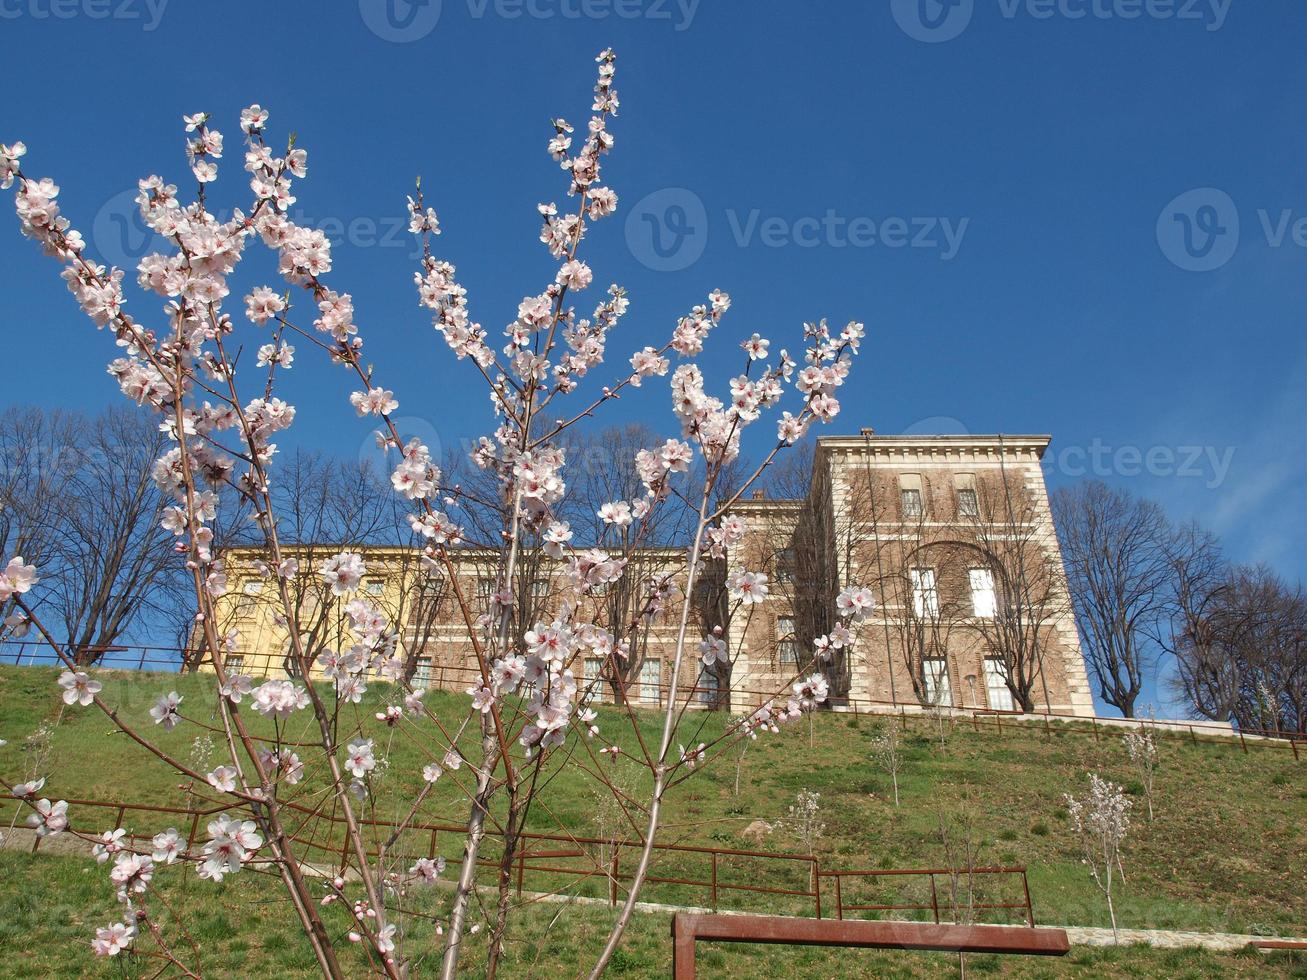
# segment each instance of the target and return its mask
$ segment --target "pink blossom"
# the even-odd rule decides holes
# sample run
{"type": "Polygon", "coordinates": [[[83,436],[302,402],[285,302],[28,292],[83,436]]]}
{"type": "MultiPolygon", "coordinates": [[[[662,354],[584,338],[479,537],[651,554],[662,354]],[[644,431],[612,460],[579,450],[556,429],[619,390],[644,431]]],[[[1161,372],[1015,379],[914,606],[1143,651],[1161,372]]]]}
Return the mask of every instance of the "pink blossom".
{"type": "Polygon", "coordinates": [[[63,688],[62,699],[65,704],[71,705],[75,703],[84,706],[90,705],[102,688],[102,683],[90,679],[89,675],[82,671],[64,671],[59,678],[59,684],[63,688]]]}
{"type": "Polygon", "coordinates": [[[252,691],[252,700],[254,709],[266,717],[282,719],[288,718],[294,711],[308,707],[309,699],[303,688],[286,679],[275,679],[267,681],[252,691]]]}
{"type": "Polygon", "coordinates": [[[105,927],[97,929],[95,938],[91,944],[95,955],[108,957],[116,955],[130,946],[135,936],[135,929],[133,925],[118,922],[105,927]]]}
{"type": "Polygon", "coordinates": [[[724,663],[728,661],[728,649],[725,640],[717,636],[709,636],[704,638],[700,644],[700,652],[703,663],[708,666],[718,663],[724,663]]]}
{"type": "Polygon", "coordinates": [[[742,343],[741,346],[745,351],[751,361],[761,360],[767,357],[769,341],[763,338],[755,332],[750,338],[742,343]]]}
{"type": "Polygon", "coordinates": [[[351,394],[350,401],[359,416],[363,416],[368,414],[385,415],[392,413],[399,407],[399,402],[395,400],[391,391],[378,388],[371,388],[366,392],[355,392],[351,394]]]}
{"type": "Polygon", "coordinates": [[[230,793],[235,791],[237,771],[234,767],[223,765],[205,775],[209,785],[219,792],[230,793]]]}
{"type": "Polygon", "coordinates": [[[373,754],[373,739],[359,739],[352,742],[347,746],[346,769],[357,779],[361,779],[376,768],[376,761],[373,754]]]}
{"type": "Polygon", "coordinates": [[[171,864],[176,860],[180,852],[181,843],[178,833],[175,828],[169,828],[165,831],[152,837],[152,858],[155,863],[171,864]]]}
{"type": "Polygon", "coordinates": [[[35,828],[37,836],[42,838],[58,834],[67,828],[68,824],[67,812],[68,808],[68,802],[62,800],[52,803],[49,799],[42,798],[34,804],[35,813],[30,814],[27,821],[30,826],[35,828]]]}
{"type": "Polygon", "coordinates": [[[34,567],[25,564],[23,558],[18,555],[9,560],[8,564],[0,573],[0,602],[7,602],[16,594],[26,594],[39,580],[34,567]]]}
{"type": "Polygon", "coordinates": [[[741,570],[737,570],[727,577],[727,586],[731,597],[747,605],[761,603],[768,597],[767,574],[759,572],[748,572],[741,570]]]}
{"type": "Polygon", "coordinates": [[[348,594],[357,590],[366,571],[366,567],[361,556],[351,552],[342,552],[326,560],[323,565],[320,573],[323,579],[330,587],[333,595],[340,596],[348,594]]]}
{"type": "Polygon", "coordinates": [[[182,720],[179,711],[179,705],[184,698],[175,691],[159,697],[149,713],[155,724],[163,726],[165,730],[172,731],[182,720]]]}
{"type": "Polygon", "coordinates": [[[410,874],[415,875],[420,882],[426,884],[434,883],[440,874],[444,872],[446,864],[445,857],[438,856],[434,858],[419,858],[410,869],[410,874]]]}

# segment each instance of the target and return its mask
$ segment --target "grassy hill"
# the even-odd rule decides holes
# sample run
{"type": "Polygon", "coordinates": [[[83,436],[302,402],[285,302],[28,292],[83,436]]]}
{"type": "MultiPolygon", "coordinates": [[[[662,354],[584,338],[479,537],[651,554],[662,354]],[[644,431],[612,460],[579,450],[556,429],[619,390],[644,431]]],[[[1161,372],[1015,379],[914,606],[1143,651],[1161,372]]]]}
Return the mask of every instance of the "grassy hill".
{"type": "MultiPolygon", "coordinates": [[[[757,843],[742,832],[757,819],[776,824],[801,789],[820,792],[825,832],[814,849],[824,868],[861,869],[946,866],[962,841],[973,846],[976,863],[1027,865],[1036,919],[1043,924],[1107,926],[1106,908],[1084,865],[1061,803],[1063,792],[1083,793],[1092,770],[1138,791],[1119,740],[1078,731],[1004,725],[1003,733],[959,727],[943,734],[925,719],[908,723],[898,808],[887,776],[872,758],[873,739],[893,720],[824,713],[804,724],[751,744],[743,758],[737,795],[734,755],[722,758],[674,791],[662,840],[710,846],[799,853],[805,847],[780,827],[757,843]]],[[[1127,878],[1117,894],[1117,920],[1122,927],[1300,935],[1307,932],[1307,902],[1302,887],[1307,840],[1307,767],[1283,748],[1253,747],[1248,755],[1229,745],[1166,739],[1162,743],[1153,822],[1148,824],[1140,795],[1124,859],[1127,878]]],[[[4,667],[0,677],[0,772],[11,781],[48,772],[46,795],[186,806],[189,796],[170,773],[122,735],[95,709],[62,709],[53,670],[4,667]]],[[[991,971],[1005,976],[1078,975],[1202,976],[1297,970],[1294,959],[1135,950],[1083,950],[1059,965],[992,960],[991,971]]],[[[0,894],[47,880],[69,883],[60,893],[68,911],[53,924],[43,910],[5,894],[5,907],[17,909],[0,934],[25,920],[38,935],[107,911],[113,902],[107,877],[82,858],[27,858],[0,852],[0,894]]],[[[158,694],[176,688],[197,720],[211,716],[201,679],[169,675],[105,674],[105,696],[130,720],[149,728],[183,759],[202,751],[203,728],[190,723],[165,736],[148,723],[147,711],[158,694]]],[[[616,825],[583,773],[567,767],[554,778],[528,823],[534,831],[608,837],[616,825]]],[[[377,684],[350,718],[385,748],[390,763],[376,790],[376,817],[384,820],[420,782],[421,747],[372,719],[391,691],[377,684]]],[[[722,948],[710,952],[720,976],[770,968],[823,976],[831,953],[722,948]]],[[[265,882],[237,876],[211,914],[240,918],[242,902],[277,903],[265,882]]],[[[667,951],[666,921],[653,916],[640,924],[631,948],[646,950],[630,966],[639,975],[667,951]]],[[[723,891],[722,908],[810,913],[811,901],[723,891]]],[[[570,909],[570,956],[585,958],[580,936],[599,935],[608,910],[590,907],[570,909]]],[[[878,975],[939,967],[939,958],[850,954],[878,975]]],[[[701,905],[709,902],[704,888],[655,885],[644,893],[648,900],[701,905]]],[[[434,803],[441,818],[457,824],[468,809],[451,780],[440,781],[434,803]]],[[[687,745],[706,740],[724,724],[721,715],[691,714],[678,734],[687,745]]],[[[665,855],[654,875],[704,878],[703,857],[665,855]]],[[[609,710],[600,711],[603,738],[633,749],[635,741],[609,710]]],[[[427,703],[452,720],[460,718],[466,698],[432,693],[427,703]]],[[[618,760],[608,771],[638,792],[639,770],[631,760],[618,760]]],[[[723,883],[756,881],[758,865],[719,868],[723,883]]],[[[177,820],[140,816],[123,821],[134,832],[151,832],[177,820]]],[[[594,878],[570,889],[576,894],[605,895],[607,883],[594,878]]],[[[921,885],[904,881],[890,897],[919,901],[921,885]]],[[[237,939],[252,951],[267,945],[256,932],[237,939]]],[[[801,891],[808,871],[796,866],[787,881],[801,891]]],[[[107,812],[86,820],[98,831],[113,823],[107,812]]],[[[458,850],[454,834],[437,845],[451,858],[458,850]]],[[[514,956],[543,949],[528,938],[514,956]]],[[[649,715],[645,737],[654,740],[658,719],[649,715]]],[[[198,897],[213,886],[188,883],[198,897]]],[[[547,923],[557,909],[530,916],[547,923]]]]}

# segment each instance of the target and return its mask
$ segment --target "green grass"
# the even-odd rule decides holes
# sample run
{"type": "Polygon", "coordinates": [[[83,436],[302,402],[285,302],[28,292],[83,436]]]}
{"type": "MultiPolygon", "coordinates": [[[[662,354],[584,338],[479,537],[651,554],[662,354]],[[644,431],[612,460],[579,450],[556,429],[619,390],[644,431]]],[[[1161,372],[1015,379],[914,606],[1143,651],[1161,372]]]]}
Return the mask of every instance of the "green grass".
{"type": "MultiPolygon", "coordinates": [[[[1039,923],[1106,926],[1106,906],[1083,865],[1061,801],[1063,792],[1083,793],[1091,769],[1129,786],[1134,780],[1118,738],[1005,724],[1002,733],[958,727],[942,748],[925,722],[908,724],[898,809],[893,804],[889,778],[871,759],[872,743],[888,720],[821,714],[809,734],[807,723],[751,744],[744,759],[740,794],[734,795],[734,754],[722,757],[673,792],[662,841],[791,852],[803,847],[779,830],[758,846],[741,835],[752,820],[777,821],[801,788],[821,792],[826,832],[817,849],[823,868],[859,869],[943,866],[948,859],[939,835],[941,817],[957,831],[960,801],[970,800],[980,863],[1026,864],[1039,923]]],[[[1307,932],[1307,900],[1302,895],[1302,855],[1307,854],[1307,766],[1283,748],[1250,747],[1248,756],[1232,746],[1167,738],[1162,744],[1153,824],[1146,822],[1140,796],[1124,858],[1127,880],[1115,893],[1118,921],[1124,927],[1302,935],[1307,932]]],[[[177,775],[153,760],[94,709],[62,708],[53,670],[2,667],[0,682],[0,774],[13,783],[40,769],[48,796],[153,803],[185,807],[190,798],[177,775]],[[42,725],[52,726],[47,739],[28,739],[42,725]]],[[[187,716],[207,725],[215,722],[202,678],[106,672],[105,698],[177,756],[188,761],[200,726],[188,722],[169,735],[149,723],[148,710],[158,693],[179,690],[187,716]]],[[[76,922],[74,947],[84,940],[89,912],[103,916],[114,902],[106,874],[78,858],[50,858],[50,865],[6,853],[2,889],[7,908],[28,908],[8,893],[17,877],[34,883],[58,876],[62,922],[76,922]]],[[[1249,976],[1277,960],[1141,951],[1077,951],[1058,975],[1249,976]]],[[[419,785],[427,751],[401,729],[391,730],[372,719],[378,705],[394,692],[378,684],[359,707],[342,715],[342,728],[362,727],[389,757],[389,769],[376,786],[375,815],[384,821],[419,785]]],[[[528,828],[544,833],[595,834],[598,805],[593,779],[572,765],[557,771],[529,818],[528,828]]],[[[807,975],[835,975],[827,953],[706,947],[703,957],[728,964],[710,975],[734,975],[735,962],[807,975]]],[[[260,914],[257,930],[239,929],[234,939],[255,954],[261,942],[277,975],[294,975],[306,954],[292,921],[274,943],[265,938],[274,918],[260,914]]],[[[665,975],[666,921],[643,917],[623,955],[639,966],[630,976],[665,975]]],[[[720,883],[758,883],[806,889],[808,869],[741,860],[719,865],[720,883]]],[[[565,911],[568,957],[593,955],[607,911],[575,908],[565,911]]],[[[239,923],[245,901],[278,906],[275,883],[232,881],[211,913],[239,923]]],[[[722,890],[722,907],[810,915],[811,900],[722,890]]],[[[869,974],[926,976],[939,958],[865,954],[869,974]]],[[[452,779],[441,779],[427,812],[434,819],[457,824],[467,816],[467,801],[452,779]]],[[[652,873],[665,877],[709,878],[708,859],[687,854],[663,856],[652,873]]],[[[1009,976],[1047,976],[1048,963],[972,958],[973,972],[1009,976]]],[[[688,745],[711,740],[726,720],[719,714],[688,715],[677,738],[688,745]]],[[[903,879],[891,891],[845,893],[845,901],[928,900],[924,884],[903,879]]],[[[650,884],[643,897],[652,901],[708,905],[705,888],[650,884]]],[[[625,721],[603,708],[603,740],[637,751],[625,721]]],[[[427,703],[454,724],[465,709],[465,696],[432,693],[427,703]]],[[[637,791],[648,781],[629,758],[604,766],[637,791]]],[[[90,830],[108,829],[115,815],[73,807],[73,821],[90,830]]],[[[130,815],[123,824],[145,834],[185,820],[130,815]]],[[[575,894],[607,895],[606,881],[565,882],[575,894]]],[[[43,905],[29,909],[39,933],[56,928],[43,905]]],[[[436,849],[452,859],[460,849],[456,834],[440,835],[436,849]]],[[[642,721],[645,741],[656,742],[660,718],[650,713],[642,721]]],[[[429,837],[412,835],[403,845],[414,853],[427,850],[429,837]]],[[[527,888],[565,883],[528,874],[527,888]]],[[[305,711],[287,737],[307,736],[305,711]]],[[[247,710],[253,730],[266,734],[271,727],[247,710]]],[[[305,826],[321,840],[336,839],[327,827],[305,826]]],[[[541,926],[538,947],[557,959],[541,926]]],[[[191,880],[198,901],[214,887],[191,880]]],[[[559,914],[553,907],[528,913],[531,919],[559,914]]],[[[318,783],[312,774],[302,787],[309,793],[318,783]]]]}
{"type": "MultiPolygon", "coordinates": [[[[113,920],[118,912],[101,870],[88,859],[0,852],[0,897],[7,914],[0,918],[0,946],[12,953],[0,960],[0,975],[6,978],[105,977],[150,976],[158,965],[141,957],[100,962],[90,955],[88,938],[95,925],[113,920]],[[25,949],[40,955],[15,956],[12,952],[25,949]]],[[[262,875],[244,873],[215,886],[180,872],[163,877],[162,895],[176,915],[185,920],[199,952],[187,945],[178,951],[187,965],[208,978],[317,977],[317,970],[274,881],[262,875]]],[[[1307,976],[1307,955],[1291,953],[1217,952],[1124,946],[1113,948],[1076,947],[1063,959],[969,955],[968,975],[1013,978],[1071,978],[1130,977],[1154,980],[1199,980],[1203,978],[1299,978],[1307,976]]],[[[700,944],[697,957],[701,976],[731,978],[762,976],[924,978],[956,975],[957,957],[947,954],[845,950],[750,945],[700,944]]],[[[584,974],[610,925],[612,912],[594,907],[537,905],[520,910],[519,928],[507,946],[502,976],[570,978],[584,974]]],[[[641,914],[634,919],[626,942],[613,961],[610,976],[659,979],[670,975],[669,919],[663,914],[641,914]]],[[[420,976],[433,973],[440,947],[430,929],[419,924],[405,941],[420,976]]],[[[342,943],[342,961],[348,976],[366,976],[367,964],[356,948],[342,943]]],[[[469,946],[464,970],[468,977],[481,973],[483,947],[469,946]]],[[[433,891],[413,903],[438,915],[448,893],[433,891]]],[[[334,932],[345,929],[343,919],[328,909],[327,924],[334,932]]]]}

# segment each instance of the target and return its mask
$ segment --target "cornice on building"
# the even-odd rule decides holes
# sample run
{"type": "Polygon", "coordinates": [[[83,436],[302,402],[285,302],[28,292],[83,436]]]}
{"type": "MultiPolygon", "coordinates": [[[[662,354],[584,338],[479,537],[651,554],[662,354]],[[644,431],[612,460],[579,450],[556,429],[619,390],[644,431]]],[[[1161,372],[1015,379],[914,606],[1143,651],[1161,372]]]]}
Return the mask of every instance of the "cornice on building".
{"type": "Polygon", "coordinates": [[[945,459],[965,462],[1004,458],[1040,460],[1051,442],[1052,436],[1037,434],[950,435],[892,435],[867,434],[856,436],[829,436],[817,438],[817,454],[842,455],[867,455],[893,460],[945,459]]]}

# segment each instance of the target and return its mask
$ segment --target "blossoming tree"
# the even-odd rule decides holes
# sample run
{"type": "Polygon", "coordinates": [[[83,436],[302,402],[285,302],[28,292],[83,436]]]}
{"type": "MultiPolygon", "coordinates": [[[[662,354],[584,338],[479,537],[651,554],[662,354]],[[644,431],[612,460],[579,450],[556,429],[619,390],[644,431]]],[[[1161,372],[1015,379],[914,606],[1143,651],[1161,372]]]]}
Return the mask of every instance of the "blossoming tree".
{"type": "MultiPolygon", "coordinates": [[[[857,322],[833,332],[824,321],[803,327],[803,364],[755,334],[743,343],[742,371],[715,397],[695,359],[730,308],[729,295],[717,290],[679,319],[668,338],[638,348],[607,383],[591,383],[630,304],[624,288],[610,285],[585,317],[571,303],[594,284],[593,268],[579,256],[588,226],[615,213],[618,195],[599,181],[618,107],[612,51],[600,53],[591,117],[580,135],[563,119],[554,120],[547,150],[564,172],[572,205],[540,204],[541,238],[555,265],[549,283],[520,301],[498,348],[473,316],[454,266],[432,251],[440,225],[419,184],[407,203],[411,230],[421,244],[416,294],[452,355],[487,389],[496,423],[470,455],[496,486],[504,516],[494,593],[485,612],[463,593],[454,563],[467,538],[458,515],[464,503],[420,440],[403,440],[393,418],[400,400],[363,359],[364,341],[351,296],[334,283],[330,241],[288,217],[307,168],[307,153],[292,140],[280,151],[268,141],[269,113],[256,104],[239,115],[251,203],[220,220],[209,201],[228,145],[206,112],[184,117],[194,196],[188,201],[160,175],[139,181],[141,217],[170,248],[140,260],[135,281],[164,303],[152,326],[126,311],[124,270],[99,265],[58,205],[59,186],[23,171],[24,144],[0,145],[0,185],[15,188],[20,228],[54,260],[81,309],[118,349],[108,369],[128,399],[158,416],[171,444],[154,466],[154,480],[174,501],[162,520],[185,559],[197,601],[196,634],[214,677],[208,705],[190,705],[176,691],[161,691],[149,717],[159,731],[197,723],[199,707],[214,712],[226,752],[221,764],[204,773],[165,749],[149,726],[130,723],[24,599],[39,573],[14,555],[0,573],[0,601],[10,601],[68,665],[59,681],[66,704],[100,710],[156,761],[207,789],[225,812],[207,825],[207,841],[187,842],[174,829],[145,840],[118,828],[96,833],[43,793],[44,777],[6,787],[29,806],[36,834],[75,833],[95,843],[123,905],[124,917],[97,930],[92,946],[98,955],[152,955],[185,970],[186,951],[155,914],[155,876],[171,864],[190,864],[212,881],[251,867],[278,875],[324,976],[348,973],[337,937],[360,948],[373,969],[391,978],[408,975],[415,956],[405,895],[440,876],[443,860],[404,857],[396,843],[407,827],[433,814],[433,784],[453,780],[471,804],[453,890],[437,921],[444,938],[442,976],[452,976],[470,936],[470,907],[483,842],[490,833],[502,839],[497,902],[486,937],[488,973],[494,976],[513,913],[509,884],[528,806],[560,766],[582,770],[640,821],[641,855],[618,918],[592,969],[600,975],[620,942],[648,872],[667,792],[740,740],[775,732],[825,701],[827,686],[820,674],[804,677],[706,743],[685,736],[690,701],[680,682],[693,663],[730,664],[736,655],[720,630],[697,635],[689,601],[681,601],[660,738],[624,752],[588,704],[596,683],[576,679],[577,658],[598,657],[620,666],[636,627],[692,594],[707,562],[727,562],[746,529],[728,510],[784,448],[839,412],[837,395],[864,334],[857,322]],[[282,530],[274,500],[276,441],[295,422],[298,410],[276,394],[284,373],[305,363],[295,345],[311,350],[355,380],[347,399],[359,416],[374,418],[426,570],[443,575],[467,633],[475,677],[460,725],[429,708],[405,667],[401,631],[359,590],[367,571],[364,556],[348,550],[302,568],[282,530]],[[668,375],[679,435],[643,449],[630,461],[644,491],[633,499],[603,502],[596,517],[612,532],[582,543],[560,516],[568,463],[560,437],[624,392],[668,375]],[[229,584],[211,529],[223,495],[235,495],[252,513],[261,537],[261,570],[289,637],[289,676],[260,680],[226,668],[225,653],[238,648],[239,635],[221,630],[214,603],[229,584]],[[359,704],[369,681],[390,684],[376,721],[424,746],[423,789],[407,799],[389,836],[379,842],[366,834],[365,817],[387,751],[359,704]],[[683,563],[641,580],[633,611],[606,622],[593,598],[624,574],[660,510],[673,500],[688,501],[695,517],[683,563]],[[344,821],[345,845],[341,874],[314,881],[289,818],[329,808],[344,821]],[[540,548],[561,571],[567,587],[548,617],[518,626],[517,569],[527,548],[540,548]],[[294,582],[314,575],[349,624],[349,640],[339,650],[301,629],[294,582]],[[714,492],[725,468],[738,462],[742,432],[769,412],[779,412],[773,446],[726,499],[714,492]],[[239,266],[260,242],[274,255],[280,285],[254,284],[244,295],[243,316],[225,310],[239,266]],[[632,799],[610,774],[614,765],[642,768],[650,774],[648,798],[632,799]],[[261,334],[253,367],[239,362],[240,332],[261,334]],[[327,927],[331,916],[344,917],[346,930],[327,927]]],[[[750,614],[769,592],[765,574],[735,567],[727,578],[730,611],[750,614]]],[[[847,583],[833,611],[843,645],[874,604],[869,591],[847,583]]],[[[628,702],[604,718],[604,725],[637,724],[628,702]]]]}
{"type": "Polygon", "coordinates": [[[1121,859],[1121,848],[1129,830],[1131,801],[1127,799],[1123,788],[1104,779],[1095,773],[1089,773],[1090,789],[1088,797],[1078,798],[1070,794],[1064,794],[1064,801],[1072,826],[1080,837],[1083,849],[1083,859],[1096,883],[1105,896],[1114,939],[1118,937],[1112,893],[1115,874],[1119,869],[1124,877],[1121,859]]]}

